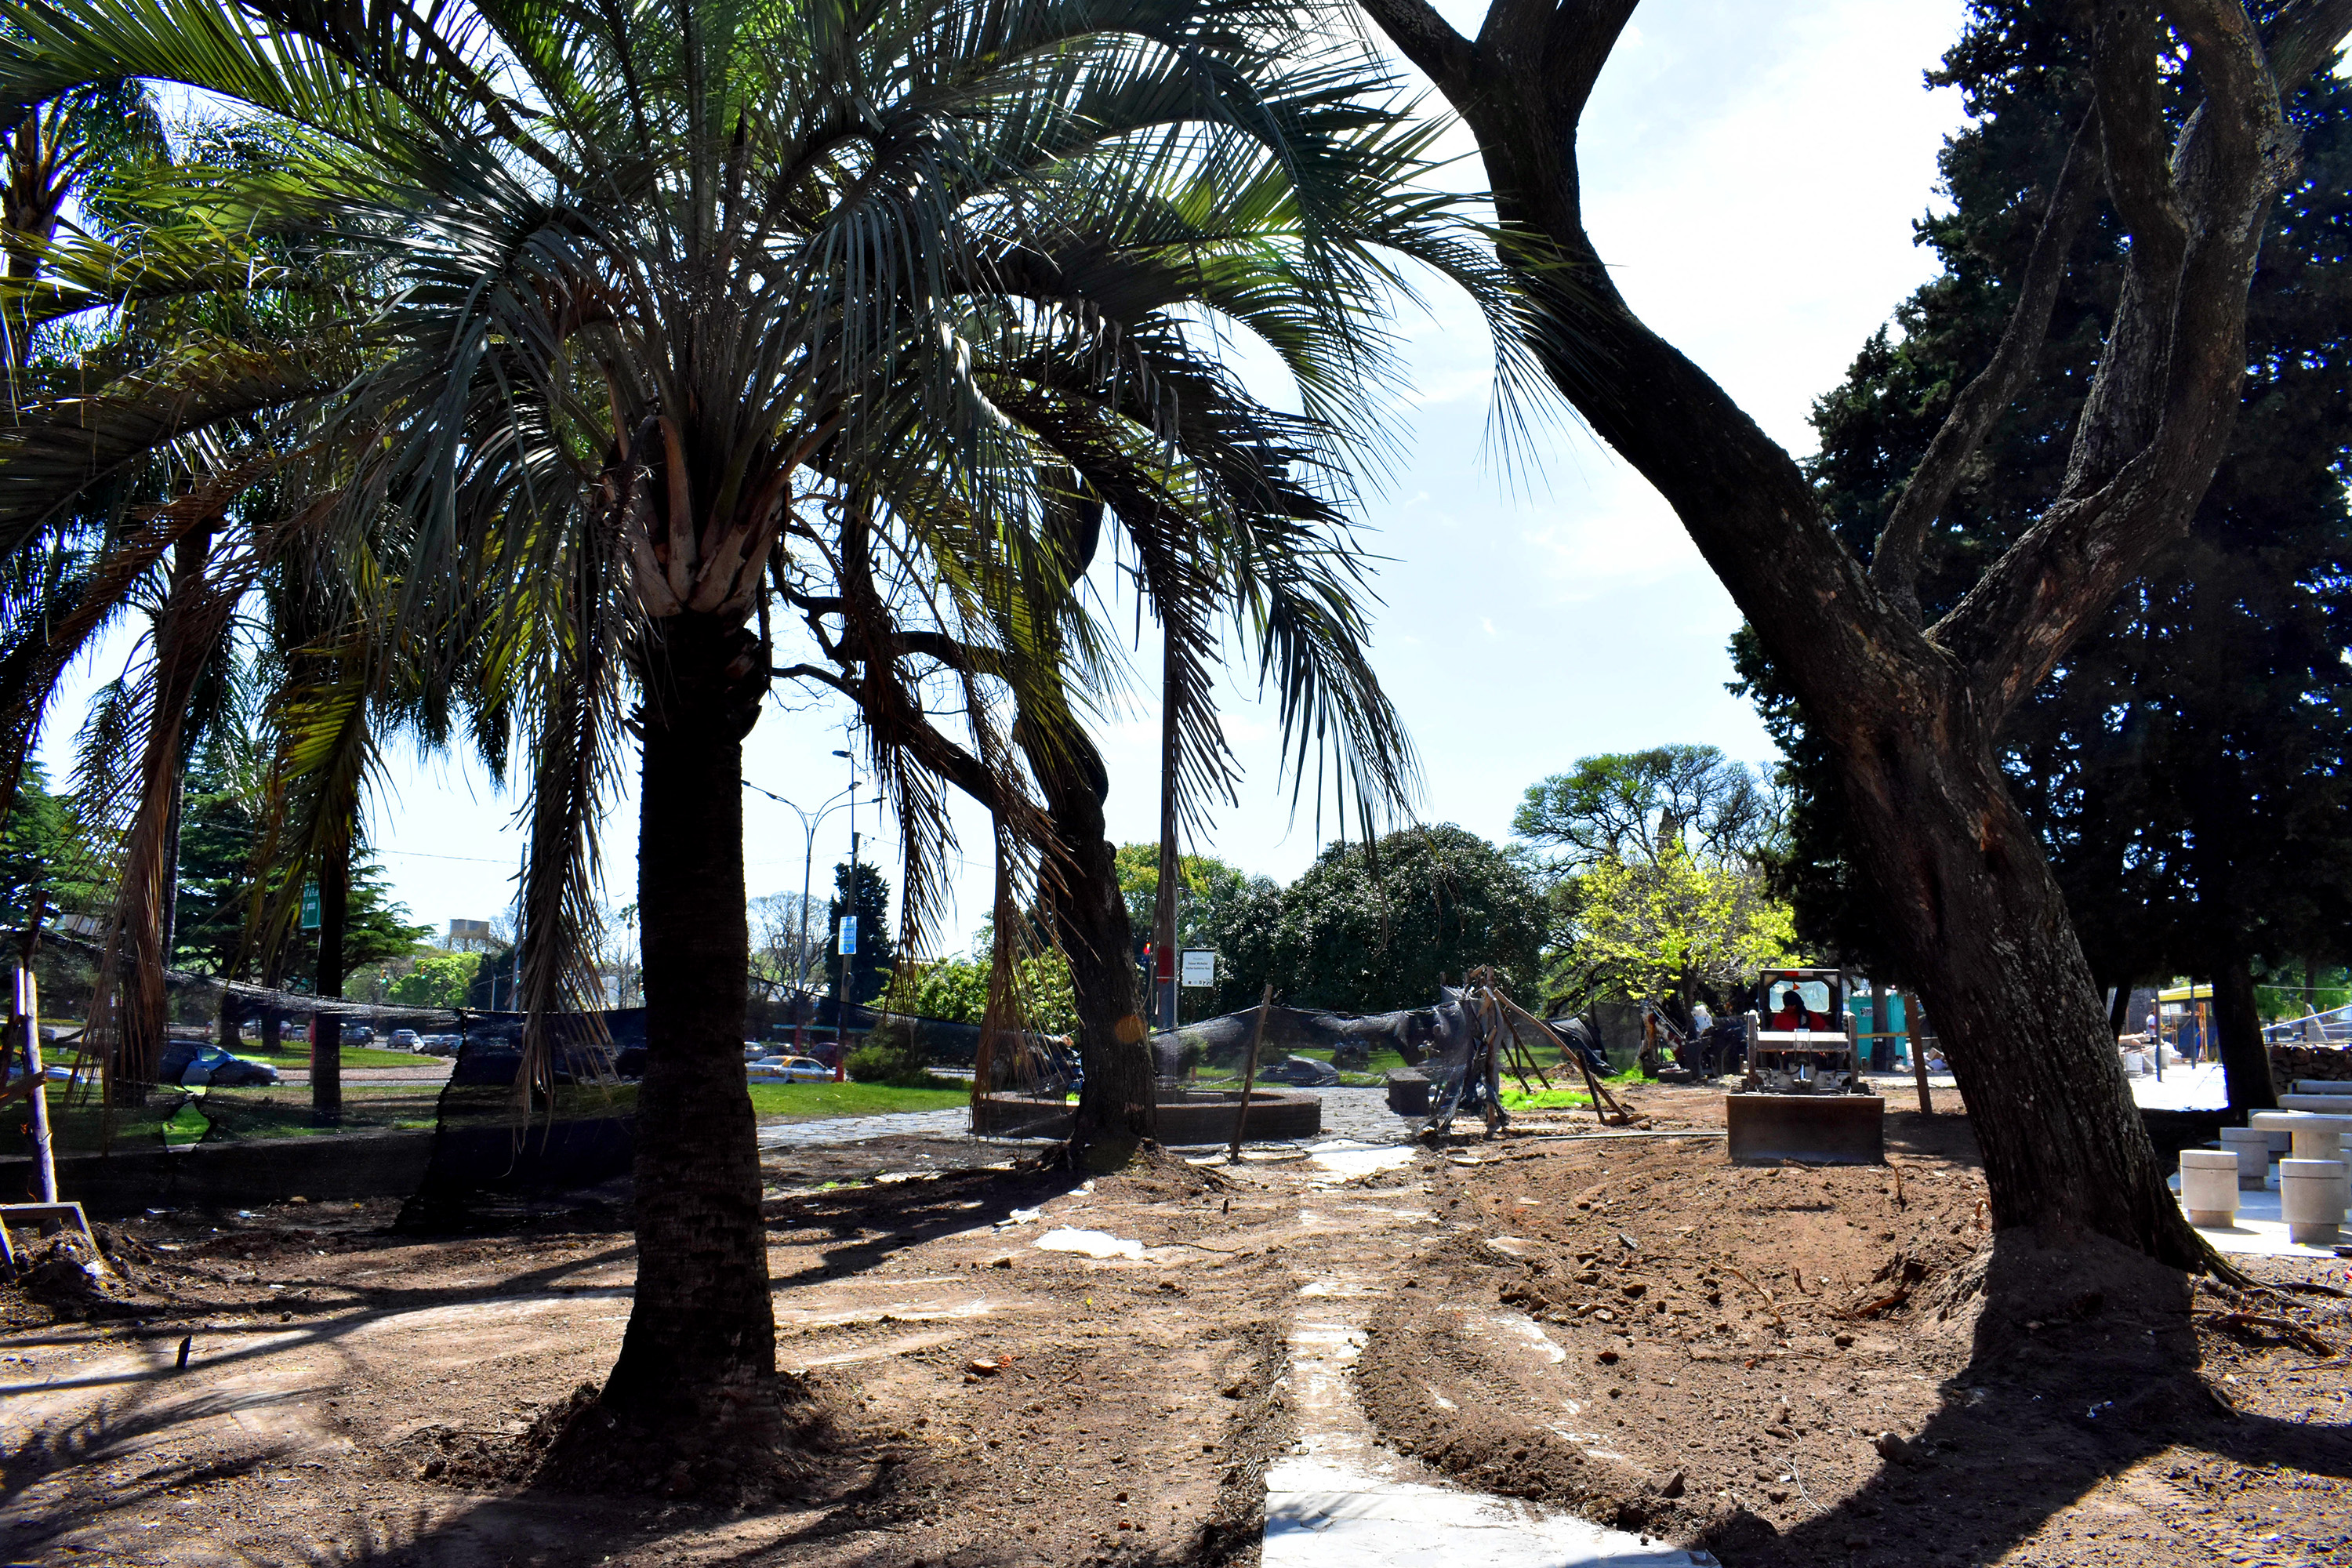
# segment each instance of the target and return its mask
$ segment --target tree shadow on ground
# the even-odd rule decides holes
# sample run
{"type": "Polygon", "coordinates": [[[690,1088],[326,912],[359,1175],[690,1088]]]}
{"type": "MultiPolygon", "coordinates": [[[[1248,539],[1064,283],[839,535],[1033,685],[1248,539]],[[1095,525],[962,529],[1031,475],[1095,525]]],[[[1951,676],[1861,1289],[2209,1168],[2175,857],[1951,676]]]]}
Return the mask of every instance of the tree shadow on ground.
{"type": "MultiPolygon", "coordinates": [[[[1950,1282],[1927,1310],[1958,1317],[1982,1294],[1969,1363],[1943,1385],[1944,1405],[1913,1440],[1884,1447],[1885,1464],[1860,1489],[1804,1523],[1780,1530],[1744,1510],[1709,1531],[1704,1544],[1741,1568],[1995,1562],[2038,1535],[2050,1520],[2081,1502],[2102,1482],[2168,1450],[2179,1454],[2164,1479],[2178,1490],[2178,1515],[2165,1528],[2179,1562],[2228,1561],[2248,1544],[2225,1517],[2205,1521],[2204,1507],[2235,1478],[2273,1468],[2338,1479],[2352,1479],[2352,1435],[2344,1427],[2284,1421],[2234,1411],[2200,1373],[2198,1332],[2189,1316],[2196,1282],[2108,1239],[2018,1229],[1999,1233],[1974,1275],[1950,1282]]],[[[1759,1457],[1769,1461],[1789,1444],[1759,1441],[1759,1457]]],[[[2103,1528],[2086,1513],[2084,1533],[2103,1528]]]]}
{"type": "Polygon", "coordinates": [[[868,1270],[905,1249],[954,1234],[992,1228],[1010,1220],[1016,1210],[1031,1208],[1076,1189],[1088,1178],[1064,1167],[1012,1171],[961,1170],[913,1176],[897,1182],[839,1187],[772,1201],[765,1206],[771,1228],[830,1230],[835,1240],[819,1249],[819,1263],[772,1277],[772,1288],[782,1289],[868,1270]]]}

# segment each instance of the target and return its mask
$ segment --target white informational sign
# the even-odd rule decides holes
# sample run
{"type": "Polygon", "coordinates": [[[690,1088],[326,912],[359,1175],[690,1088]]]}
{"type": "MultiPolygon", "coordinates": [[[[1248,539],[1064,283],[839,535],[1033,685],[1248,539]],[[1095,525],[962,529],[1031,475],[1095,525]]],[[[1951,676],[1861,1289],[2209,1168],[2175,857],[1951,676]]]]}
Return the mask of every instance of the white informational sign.
{"type": "Polygon", "coordinates": [[[1190,949],[1181,952],[1181,984],[1189,988],[1209,988],[1214,985],[1215,963],[1217,956],[1215,950],[1190,949]]]}
{"type": "Polygon", "coordinates": [[[853,955],[857,952],[857,918],[854,915],[845,915],[840,918],[838,950],[841,954],[853,955]]]}

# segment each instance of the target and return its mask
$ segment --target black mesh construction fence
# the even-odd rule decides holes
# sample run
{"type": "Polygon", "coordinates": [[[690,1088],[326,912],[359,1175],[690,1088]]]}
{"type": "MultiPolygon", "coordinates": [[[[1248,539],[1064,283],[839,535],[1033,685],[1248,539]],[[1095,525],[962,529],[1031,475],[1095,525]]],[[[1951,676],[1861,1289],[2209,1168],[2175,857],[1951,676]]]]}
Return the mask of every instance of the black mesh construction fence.
{"type": "MultiPolygon", "coordinates": [[[[1338,1066],[1344,1058],[1361,1063],[1381,1049],[1395,1049],[1408,1064],[1419,1063],[1441,1037],[1443,1005],[1367,1016],[1354,1016],[1276,1005],[1265,1007],[1261,1060],[1271,1060],[1294,1050],[1330,1050],[1338,1066]]],[[[1160,1077],[1177,1077],[1193,1063],[1218,1068],[1242,1066],[1257,1026],[1261,1009],[1251,1008],[1190,1024],[1155,1035],[1152,1041],[1160,1077]]]]}

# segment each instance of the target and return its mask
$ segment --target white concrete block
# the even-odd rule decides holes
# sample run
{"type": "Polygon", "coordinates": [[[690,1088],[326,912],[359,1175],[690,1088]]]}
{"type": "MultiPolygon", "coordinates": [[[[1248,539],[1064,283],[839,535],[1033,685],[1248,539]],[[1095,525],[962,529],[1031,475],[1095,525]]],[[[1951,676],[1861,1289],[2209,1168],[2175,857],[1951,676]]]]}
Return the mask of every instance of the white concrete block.
{"type": "Polygon", "coordinates": [[[2347,1162],[2288,1159],[2280,1162],[2281,1212],[2292,1241],[2299,1244],[2326,1245],[2335,1241],[2346,1211],[2341,1194],[2347,1173],[2347,1162]]]}
{"type": "Polygon", "coordinates": [[[2193,1226],[2202,1228],[2225,1228],[2233,1224],[2238,1203],[2240,1167],[2237,1155],[2231,1151],[2183,1150],[2179,1156],[2182,1201],[2193,1226]]]}
{"type": "Polygon", "coordinates": [[[2238,1162],[2238,1180],[2241,1190],[2260,1190],[2265,1186],[2269,1172],[2270,1154],[2269,1135],[2258,1130],[2223,1127],[2219,1135],[2224,1149],[2233,1153],[2238,1162]]]}

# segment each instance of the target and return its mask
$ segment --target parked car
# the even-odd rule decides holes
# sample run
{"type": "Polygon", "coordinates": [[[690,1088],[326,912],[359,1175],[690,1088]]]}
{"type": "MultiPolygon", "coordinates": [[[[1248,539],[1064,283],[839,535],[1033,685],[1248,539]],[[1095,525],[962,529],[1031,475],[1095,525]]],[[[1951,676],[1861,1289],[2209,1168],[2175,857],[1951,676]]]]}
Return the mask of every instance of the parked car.
{"type": "Polygon", "coordinates": [[[393,1031],[387,1038],[385,1045],[387,1049],[415,1053],[420,1047],[420,1037],[416,1031],[403,1028],[393,1031]]]}
{"type": "Polygon", "coordinates": [[[349,1023],[341,1026],[341,1043],[345,1046],[367,1046],[375,1039],[374,1030],[365,1024],[349,1023]]]}
{"type": "Polygon", "coordinates": [[[832,1081],[833,1070],[811,1058],[772,1058],[747,1064],[747,1074],[753,1079],[789,1081],[832,1081]]]}
{"type": "Polygon", "coordinates": [[[1313,1058],[1292,1056],[1276,1063],[1261,1066],[1257,1074],[1258,1080],[1295,1086],[1327,1087],[1339,1083],[1339,1074],[1331,1065],[1313,1058]]]}
{"type": "Polygon", "coordinates": [[[277,1085],[281,1081],[278,1068],[236,1057],[215,1044],[174,1040],[168,1043],[157,1064],[158,1081],[190,1087],[211,1086],[226,1088],[277,1085]]]}

